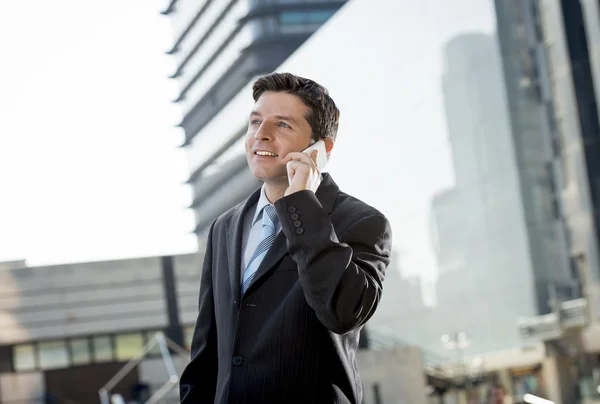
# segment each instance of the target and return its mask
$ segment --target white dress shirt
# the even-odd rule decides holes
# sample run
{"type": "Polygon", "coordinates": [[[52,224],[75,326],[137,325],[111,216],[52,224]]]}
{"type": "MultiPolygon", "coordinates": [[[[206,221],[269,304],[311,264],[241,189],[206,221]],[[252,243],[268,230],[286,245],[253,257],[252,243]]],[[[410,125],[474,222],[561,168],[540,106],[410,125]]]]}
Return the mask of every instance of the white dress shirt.
{"type": "MultiPolygon", "coordinates": [[[[260,197],[254,209],[250,208],[246,213],[244,218],[242,242],[241,267],[241,279],[243,279],[244,272],[253,254],[261,240],[262,220],[263,208],[267,205],[271,204],[266,195],[264,184],[261,189],[260,197]]],[[[277,220],[276,229],[276,234],[279,234],[282,228],[281,223],[277,220]]]]}

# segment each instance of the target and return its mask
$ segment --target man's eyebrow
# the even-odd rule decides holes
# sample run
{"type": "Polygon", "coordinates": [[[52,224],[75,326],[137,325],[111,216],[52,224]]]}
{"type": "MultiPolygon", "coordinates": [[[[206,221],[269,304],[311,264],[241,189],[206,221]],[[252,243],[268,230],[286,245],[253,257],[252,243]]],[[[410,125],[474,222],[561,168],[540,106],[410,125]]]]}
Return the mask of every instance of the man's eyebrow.
{"type": "MultiPolygon", "coordinates": [[[[295,124],[298,124],[298,121],[294,118],[291,116],[280,115],[276,115],[275,118],[279,120],[283,120],[288,121],[295,124]]],[[[259,112],[254,110],[250,113],[250,117],[254,116],[258,117],[262,117],[262,114],[259,112]]]]}
{"type": "Polygon", "coordinates": [[[289,121],[296,124],[298,122],[293,117],[289,116],[286,116],[278,115],[274,117],[278,118],[277,119],[289,121]]]}

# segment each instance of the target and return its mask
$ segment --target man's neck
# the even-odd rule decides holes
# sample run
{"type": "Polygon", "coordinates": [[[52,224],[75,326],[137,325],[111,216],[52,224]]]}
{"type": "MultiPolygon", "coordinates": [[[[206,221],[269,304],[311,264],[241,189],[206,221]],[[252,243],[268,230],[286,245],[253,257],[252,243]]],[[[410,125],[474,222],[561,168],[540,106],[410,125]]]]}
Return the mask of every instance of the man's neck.
{"type": "Polygon", "coordinates": [[[283,177],[282,181],[264,182],[266,197],[272,205],[284,196],[285,192],[289,185],[287,181],[287,177],[283,177]]]}

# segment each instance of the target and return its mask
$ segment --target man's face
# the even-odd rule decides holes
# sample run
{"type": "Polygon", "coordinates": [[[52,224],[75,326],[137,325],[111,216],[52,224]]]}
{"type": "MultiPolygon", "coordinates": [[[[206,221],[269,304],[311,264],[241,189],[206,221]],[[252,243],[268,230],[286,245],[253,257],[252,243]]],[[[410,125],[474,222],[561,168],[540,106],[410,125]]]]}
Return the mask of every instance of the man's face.
{"type": "Polygon", "coordinates": [[[248,129],[246,139],[246,154],[249,167],[254,176],[266,182],[274,182],[287,181],[287,175],[286,166],[280,162],[291,152],[300,152],[311,144],[312,130],[305,116],[311,112],[309,107],[304,104],[297,96],[288,93],[278,92],[264,92],[257,101],[248,119],[248,129]]]}

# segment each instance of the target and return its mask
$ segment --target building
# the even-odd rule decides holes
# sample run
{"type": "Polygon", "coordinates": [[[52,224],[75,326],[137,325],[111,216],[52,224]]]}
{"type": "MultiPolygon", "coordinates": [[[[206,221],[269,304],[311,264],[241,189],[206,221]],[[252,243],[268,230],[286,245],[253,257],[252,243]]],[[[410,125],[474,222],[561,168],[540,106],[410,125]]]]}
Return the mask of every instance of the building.
{"type": "MultiPolygon", "coordinates": [[[[35,267],[27,267],[24,261],[0,263],[0,404],[24,403],[45,404],[49,402],[66,403],[99,403],[99,390],[115,377],[115,384],[109,394],[119,394],[128,402],[146,387],[151,395],[168,382],[169,375],[159,348],[155,347],[126,373],[119,374],[128,362],[137,358],[157,332],[161,332],[184,348],[189,350],[197,313],[198,291],[202,254],[187,254],[175,256],[156,257],[35,267]],[[43,401],[51,398],[57,401],[43,401]]],[[[411,403],[426,403],[426,380],[422,353],[418,347],[402,346],[375,352],[361,351],[358,356],[364,387],[365,403],[379,404],[376,397],[396,397],[411,403]],[[405,375],[401,383],[389,375],[405,375]]],[[[180,373],[189,359],[189,352],[173,357],[176,375],[180,373]]],[[[178,389],[174,387],[163,403],[178,403],[178,389]]]]}
{"type": "MultiPolygon", "coordinates": [[[[530,49],[538,65],[536,80],[531,83],[545,109],[545,121],[550,135],[545,148],[545,153],[555,186],[554,198],[557,215],[563,224],[570,272],[579,278],[580,299],[560,301],[549,315],[520,319],[521,332],[524,339],[544,342],[553,355],[568,361],[568,367],[580,380],[578,393],[582,396],[600,398],[600,355],[600,278],[598,217],[600,162],[600,131],[598,102],[599,70],[597,45],[600,28],[598,17],[598,5],[588,1],[540,1],[531,1],[527,10],[535,24],[526,32],[529,38],[542,38],[544,44],[530,49]]],[[[566,391],[561,395],[565,403],[573,397],[566,391]]]]}
{"type": "MultiPolygon", "coordinates": [[[[458,0],[447,6],[432,7],[432,1],[415,8],[406,2],[352,0],[274,70],[289,71],[311,77],[327,86],[341,108],[340,136],[327,168],[342,188],[379,208],[391,219],[397,250],[403,251],[403,272],[423,278],[423,284],[436,282],[434,304],[425,311],[436,327],[397,327],[400,339],[421,341],[428,350],[446,354],[440,339],[443,334],[464,331],[473,341],[467,352],[473,354],[511,348],[521,344],[515,318],[550,313],[553,302],[579,297],[578,276],[570,270],[563,220],[555,215],[553,175],[548,171],[548,157],[540,151],[547,140],[543,105],[529,83],[535,82],[532,60],[526,56],[532,44],[525,35],[515,36],[512,32],[525,32],[533,20],[524,13],[523,3],[458,0]],[[404,40],[393,48],[377,38],[404,38],[418,34],[423,40],[417,45],[404,40]],[[467,11],[478,16],[466,22],[459,17],[467,11]],[[378,175],[370,175],[361,165],[376,167],[378,175]],[[357,59],[356,44],[361,44],[360,63],[357,59]],[[347,156],[360,156],[361,166],[347,156]],[[410,22],[417,19],[422,23],[416,28],[410,22]],[[409,190],[408,198],[399,196],[409,190]]],[[[188,132],[194,136],[188,150],[193,166],[202,168],[202,174],[192,174],[199,234],[220,213],[242,199],[258,186],[247,170],[243,148],[246,115],[253,105],[249,82],[215,115],[201,130],[188,132]],[[216,150],[207,146],[225,134],[236,134],[216,150]]],[[[414,318],[426,318],[421,307],[413,312],[414,318]]],[[[406,309],[401,317],[412,315],[406,309]]]]}
{"type": "MultiPolygon", "coordinates": [[[[597,1],[454,0],[450,2],[418,1],[352,0],[274,70],[288,71],[314,79],[328,88],[341,109],[340,134],[327,169],[342,189],[376,206],[390,219],[394,233],[394,248],[402,253],[402,274],[421,278],[422,284],[436,283],[427,307],[398,308],[395,325],[386,310],[386,332],[392,329],[399,340],[418,341],[425,350],[452,357],[440,340],[443,334],[467,333],[470,343],[462,353],[468,357],[484,356],[490,353],[525,349],[531,342],[523,339],[517,318],[579,314],[583,297],[590,316],[584,337],[592,352],[600,352],[598,334],[592,334],[599,315],[597,195],[597,130],[600,57],[595,47],[600,39],[597,1]],[[392,47],[386,38],[401,38],[392,47]]],[[[203,175],[213,174],[213,182],[196,183],[197,213],[207,221],[258,186],[244,168],[243,144],[234,139],[218,151],[203,175]]],[[[246,113],[252,108],[251,87],[246,84],[200,133],[243,133],[246,113]]],[[[389,278],[384,293],[406,292],[406,286],[389,278]]],[[[561,364],[565,356],[549,345],[543,352],[561,364]]],[[[554,393],[553,398],[567,402],[570,392],[554,393]]],[[[203,146],[199,145],[189,152],[201,160],[203,146]]],[[[375,317],[369,325],[377,332],[375,317]]]]}
{"type": "Polygon", "coordinates": [[[551,68],[540,74],[539,87],[548,110],[548,121],[553,137],[550,151],[556,179],[556,194],[560,215],[564,220],[568,235],[568,245],[571,270],[582,278],[583,295],[587,298],[590,320],[600,323],[600,256],[599,251],[600,163],[600,137],[599,108],[597,100],[600,75],[597,47],[600,28],[598,24],[598,5],[583,1],[570,2],[566,1],[553,2],[539,1],[537,5],[539,26],[546,43],[544,56],[551,68]]]}
{"type": "Polygon", "coordinates": [[[489,344],[481,353],[499,348],[494,341],[518,345],[520,337],[515,330],[502,325],[527,312],[539,314],[551,313],[555,302],[580,298],[579,275],[571,272],[564,221],[556,211],[553,173],[548,167],[550,159],[544,152],[551,136],[546,120],[546,110],[533,83],[538,81],[537,72],[547,70],[545,62],[529,57],[532,50],[541,47],[544,38],[527,37],[536,20],[526,13],[526,2],[495,2],[497,29],[496,35],[476,33],[459,35],[448,42],[445,49],[444,101],[454,168],[455,184],[453,188],[438,195],[433,200],[434,232],[440,275],[438,282],[438,300],[443,319],[452,316],[455,329],[468,331],[472,338],[489,344]],[[455,307],[466,307],[473,302],[482,302],[467,312],[455,311],[455,307]],[[512,298],[506,299],[501,295],[509,290],[512,298]]]}
{"type": "Polygon", "coordinates": [[[162,13],[171,17],[175,38],[173,46],[166,52],[174,58],[177,67],[170,77],[178,80],[181,89],[179,95],[174,101],[181,105],[183,117],[179,125],[185,133],[184,145],[188,151],[191,173],[188,182],[194,189],[192,207],[196,214],[196,232],[201,233],[222,213],[242,200],[259,185],[256,181],[248,180],[245,158],[240,151],[239,143],[243,138],[246,128],[246,117],[240,116],[235,119],[236,127],[224,130],[214,118],[225,109],[239,91],[258,75],[268,73],[275,69],[341,7],[345,4],[346,0],[328,0],[312,2],[297,0],[288,1],[248,0],[172,0],[162,13]],[[227,181],[235,182],[234,186],[224,188],[220,186],[227,181]]]}
{"type": "MultiPolygon", "coordinates": [[[[196,254],[69,264],[43,267],[27,267],[23,261],[0,266],[0,322],[0,403],[26,402],[39,404],[46,393],[60,402],[99,402],[98,390],[121,369],[126,362],[140,353],[144,345],[159,330],[183,346],[189,346],[197,311],[197,297],[202,255],[196,254]]],[[[114,391],[130,400],[132,386],[144,380],[137,369],[128,374],[114,391]]],[[[155,350],[142,366],[148,372],[154,367],[159,367],[160,361],[153,364],[153,357],[161,354],[155,350]]]]}

